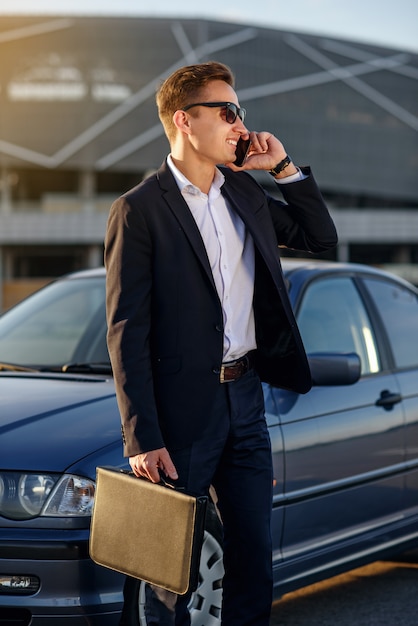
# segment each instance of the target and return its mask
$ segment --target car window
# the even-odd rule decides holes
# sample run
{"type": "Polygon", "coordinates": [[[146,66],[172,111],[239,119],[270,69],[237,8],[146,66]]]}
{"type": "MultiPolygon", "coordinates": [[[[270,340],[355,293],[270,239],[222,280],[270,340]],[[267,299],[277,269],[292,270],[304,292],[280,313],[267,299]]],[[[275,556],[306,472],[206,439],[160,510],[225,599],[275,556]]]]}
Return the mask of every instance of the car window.
{"type": "Polygon", "coordinates": [[[320,352],[355,352],[360,356],[363,374],[379,372],[380,366],[375,337],[369,318],[359,294],[350,277],[327,277],[316,280],[309,284],[305,292],[298,312],[297,319],[302,337],[307,353],[320,352]]]}
{"type": "Polygon", "coordinates": [[[10,362],[15,364],[40,366],[61,365],[77,360],[89,360],[88,352],[97,342],[96,336],[99,332],[104,343],[104,335],[102,319],[105,306],[105,287],[103,279],[78,279],[59,281],[53,283],[4,314],[0,319],[0,361],[10,362]],[[87,343],[83,338],[88,334],[88,344],[81,352],[80,347],[87,343]]]}
{"type": "Polygon", "coordinates": [[[405,368],[418,365],[418,297],[414,292],[403,286],[387,281],[375,279],[365,279],[365,283],[371,294],[385,326],[391,345],[395,363],[398,368],[405,368]]]}

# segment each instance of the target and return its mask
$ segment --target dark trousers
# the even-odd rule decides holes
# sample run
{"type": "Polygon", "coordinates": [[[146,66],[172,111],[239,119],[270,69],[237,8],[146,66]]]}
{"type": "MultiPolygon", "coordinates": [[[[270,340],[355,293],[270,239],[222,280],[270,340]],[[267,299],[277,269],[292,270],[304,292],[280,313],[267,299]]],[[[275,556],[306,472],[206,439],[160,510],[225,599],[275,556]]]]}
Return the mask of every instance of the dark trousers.
{"type": "MultiPolygon", "coordinates": [[[[169,450],[179,475],[178,484],[188,492],[197,495],[206,494],[212,483],[216,491],[224,530],[224,565],[222,621],[223,626],[269,626],[272,596],[271,531],[270,527],[272,500],[272,465],[270,441],[264,415],[264,404],[261,384],[255,372],[251,370],[237,381],[221,384],[218,390],[211,418],[200,439],[187,449],[169,450]]],[[[189,626],[190,620],[187,609],[188,598],[179,596],[173,609],[173,598],[168,598],[167,607],[162,607],[160,600],[164,598],[164,592],[159,598],[151,598],[147,610],[150,624],[174,624],[178,626],[189,626]]]]}

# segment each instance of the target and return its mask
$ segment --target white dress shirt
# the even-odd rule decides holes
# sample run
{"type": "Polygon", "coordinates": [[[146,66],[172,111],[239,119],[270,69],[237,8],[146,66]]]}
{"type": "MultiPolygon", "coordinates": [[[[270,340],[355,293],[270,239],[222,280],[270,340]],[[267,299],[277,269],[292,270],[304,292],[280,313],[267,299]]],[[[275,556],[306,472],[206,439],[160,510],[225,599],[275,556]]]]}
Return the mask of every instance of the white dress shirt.
{"type": "MultiPolygon", "coordinates": [[[[256,348],[255,330],[253,306],[254,280],[254,243],[242,220],[231,208],[220,191],[225,179],[220,170],[216,168],[214,178],[208,194],[203,193],[180,172],[169,155],[167,161],[170,169],[200,231],[206,250],[223,313],[224,334],[223,363],[237,359],[256,348]]],[[[287,177],[288,182],[300,179],[301,175],[299,171],[297,174],[287,177]]]]}

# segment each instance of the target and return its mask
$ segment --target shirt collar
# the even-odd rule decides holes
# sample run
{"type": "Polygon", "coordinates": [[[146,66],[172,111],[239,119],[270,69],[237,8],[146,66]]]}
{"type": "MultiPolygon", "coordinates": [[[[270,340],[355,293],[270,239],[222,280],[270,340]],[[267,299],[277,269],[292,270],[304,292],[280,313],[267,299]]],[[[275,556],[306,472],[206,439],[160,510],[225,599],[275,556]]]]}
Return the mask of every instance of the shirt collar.
{"type": "MultiPolygon", "coordinates": [[[[170,153],[167,158],[167,163],[175,179],[181,193],[189,193],[193,195],[200,195],[207,196],[201,192],[199,188],[192,184],[175,165],[170,153]]],[[[220,190],[225,181],[225,177],[219,169],[215,167],[215,175],[208,195],[216,197],[220,194],[220,190]]]]}

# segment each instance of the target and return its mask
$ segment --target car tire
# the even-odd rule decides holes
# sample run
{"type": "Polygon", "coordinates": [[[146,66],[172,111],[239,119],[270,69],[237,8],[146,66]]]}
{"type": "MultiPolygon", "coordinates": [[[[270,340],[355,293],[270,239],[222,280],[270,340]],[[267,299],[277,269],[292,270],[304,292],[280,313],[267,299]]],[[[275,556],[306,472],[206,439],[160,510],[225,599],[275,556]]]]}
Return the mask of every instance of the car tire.
{"type": "MultiPolygon", "coordinates": [[[[199,569],[199,580],[197,589],[192,595],[189,604],[189,609],[191,617],[191,626],[220,626],[221,620],[222,580],[224,571],[223,564],[222,535],[222,527],[214,507],[210,505],[207,515],[199,569]]],[[[146,584],[142,581],[136,583],[138,626],[147,626],[145,614],[145,592],[146,584]]]]}

